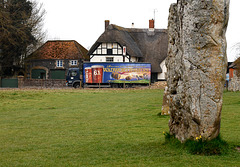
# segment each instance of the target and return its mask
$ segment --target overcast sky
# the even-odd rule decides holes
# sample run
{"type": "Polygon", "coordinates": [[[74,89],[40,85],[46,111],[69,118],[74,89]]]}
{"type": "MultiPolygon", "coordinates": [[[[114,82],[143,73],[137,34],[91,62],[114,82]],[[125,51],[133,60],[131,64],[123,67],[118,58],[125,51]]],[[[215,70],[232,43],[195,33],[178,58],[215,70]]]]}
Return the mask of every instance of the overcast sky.
{"type": "MultiPolygon", "coordinates": [[[[115,24],[123,27],[130,28],[134,22],[135,28],[148,28],[148,20],[154,18],[154,10],[155,12],[155,28],[167,28],[169,9],[170,3],[176,3],[178,0],[123,0],[119,1],[109,0],[44,0],[37,0],[44,5],[43,7],[47,13],[45,17],[44,29],[48,31],[48,36],[47,40],[75,40],[85,47],[87,49],[89,49],[104,31],[104,20],[110,20],[110,24],[115,24]]],[[[239,8],[240,4],[240,0],[230,0],[230,19],[227,33],[228,49],[228,61],[235,61],[235,50],[233,46],[240,41],[240,27],[239,21],[240,13],[239,8]]]]}

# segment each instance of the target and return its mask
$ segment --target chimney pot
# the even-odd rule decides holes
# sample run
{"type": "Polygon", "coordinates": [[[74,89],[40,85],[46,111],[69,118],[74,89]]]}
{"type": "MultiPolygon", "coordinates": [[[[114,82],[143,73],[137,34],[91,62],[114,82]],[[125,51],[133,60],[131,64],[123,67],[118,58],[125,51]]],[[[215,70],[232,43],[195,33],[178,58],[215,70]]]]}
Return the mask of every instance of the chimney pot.
{"type": "Polygon", "coordinates": [[[132,28],[135,28],[134,23],[132,23],[132,28]]]}
{"type": "Polygon", "coordinates": [[[109,20],[105,20],[105,30],[106,30],[110,23],[110,21],[109,20]]]}
{"type": "Polygon", "coordinates": [[[155,27],[153,18],[152,20],[149,20],[149,29],[154,29],[155,27]]]}

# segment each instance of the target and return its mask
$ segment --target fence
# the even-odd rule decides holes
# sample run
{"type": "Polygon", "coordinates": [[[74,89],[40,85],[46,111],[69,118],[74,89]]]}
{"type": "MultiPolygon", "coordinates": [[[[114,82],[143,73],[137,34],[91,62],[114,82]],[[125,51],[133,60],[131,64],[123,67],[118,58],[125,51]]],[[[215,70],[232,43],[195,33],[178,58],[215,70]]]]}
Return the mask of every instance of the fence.
{"type": "Polygon", "coordinates": [[[62,79],[25,79],[24,77],[20,76],[18,78],[18,87],[21,88],[32,87],[49,88],[61,88],[65,87],[65,85],[66,81],[62,79]]]}
{"type": "Polygon", "coordinates": [[[18,76],[18,78],[1,78],[0,76],[0,88],[26,88],[30,87],[45,88],[61,88],[66,87],[66,83],[65,79],[26,79],[22,76],[18,76]]]}
{"type": "Polygon", "coordinates": [[[16,78],[5,78],[1,79],[0,77],[0,87],[5,88],[18,88],[18,79],[16,78]]]}

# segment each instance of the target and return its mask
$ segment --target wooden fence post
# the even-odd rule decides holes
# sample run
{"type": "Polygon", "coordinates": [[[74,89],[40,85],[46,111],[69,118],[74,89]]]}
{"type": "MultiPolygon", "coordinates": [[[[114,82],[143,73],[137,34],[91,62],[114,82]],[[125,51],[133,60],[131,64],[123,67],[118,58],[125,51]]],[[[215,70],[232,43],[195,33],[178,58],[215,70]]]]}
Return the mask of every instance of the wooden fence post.
{"type": "Polygon", "coordinates": [[[18,88],[21,88],[19,89],[23,88],[24,84],[24,76],[18,76],[18,88]]]}

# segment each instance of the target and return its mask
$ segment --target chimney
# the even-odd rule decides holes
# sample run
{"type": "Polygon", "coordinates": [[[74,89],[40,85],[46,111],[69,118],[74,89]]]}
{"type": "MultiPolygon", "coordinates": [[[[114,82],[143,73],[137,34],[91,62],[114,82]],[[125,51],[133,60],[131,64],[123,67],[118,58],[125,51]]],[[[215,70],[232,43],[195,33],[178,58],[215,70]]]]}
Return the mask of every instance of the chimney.
{"type": "Polygon", "coordinates": [[[152,20],[149,20],[149,29],[154,29],[155,27],[153,18],[152,20]]]}
{"type": "Polygon", "coordinates": [[[133,22],[131,28],[135,28],[134,24],[133,22]]]}
{"type": "Polygon", "coordinates": [[[109,20],[105,20],[105,30],[106,30],[110,23],[110,21],[109,20]]]}

